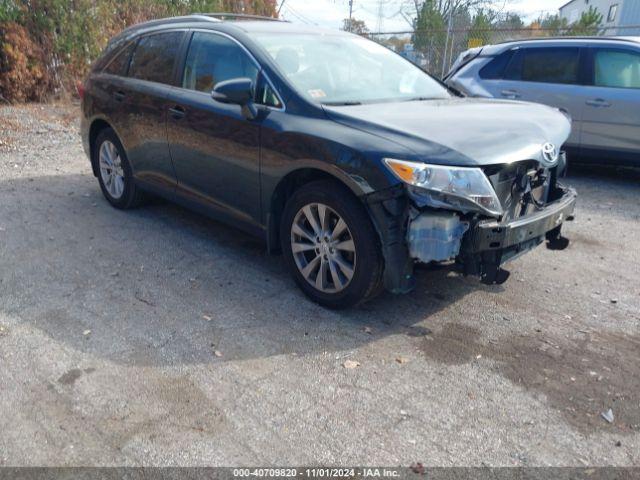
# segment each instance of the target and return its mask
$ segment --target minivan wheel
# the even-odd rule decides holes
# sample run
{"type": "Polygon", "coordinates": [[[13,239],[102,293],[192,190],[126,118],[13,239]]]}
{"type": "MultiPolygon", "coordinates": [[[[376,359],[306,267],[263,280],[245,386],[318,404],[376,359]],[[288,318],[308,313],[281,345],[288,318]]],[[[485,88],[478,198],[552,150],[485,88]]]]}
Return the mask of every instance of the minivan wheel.
{"type": "Polygon", "coordinates": [[[334,309],[347,308],[368,300],[380,291],[383,263],[378,244],[378,239],[366,209],[349,191],[334,182],[318,181],[306,185],[296,191],[286,204],[282,220],[280,237],[285,259],[297,283],[306,295],[319,304],[334,309]]]}
{"type": "Polygon", "coordinates": [[[121,209],[135,208],[143,201],[143,194],[135,184],[131,168],[125,151],[115,132],[111,129],[104,129],[99,133],[94,144],[94,157],[97,162],[99,183],[104,196],[112,206],[121,209]]]}

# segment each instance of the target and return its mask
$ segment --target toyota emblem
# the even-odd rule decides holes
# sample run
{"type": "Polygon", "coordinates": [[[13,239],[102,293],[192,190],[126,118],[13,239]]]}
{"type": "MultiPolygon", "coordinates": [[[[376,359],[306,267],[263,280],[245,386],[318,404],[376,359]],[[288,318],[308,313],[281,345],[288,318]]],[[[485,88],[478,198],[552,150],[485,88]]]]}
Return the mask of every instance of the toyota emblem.
{"type": "Polygon", "coordinates": [[[544,162],[549,166],[554,165],[558,160],[559,156],[559,152],[557,148],[554,144],[550,143],[543,144],[542,151],[544,162]]]}

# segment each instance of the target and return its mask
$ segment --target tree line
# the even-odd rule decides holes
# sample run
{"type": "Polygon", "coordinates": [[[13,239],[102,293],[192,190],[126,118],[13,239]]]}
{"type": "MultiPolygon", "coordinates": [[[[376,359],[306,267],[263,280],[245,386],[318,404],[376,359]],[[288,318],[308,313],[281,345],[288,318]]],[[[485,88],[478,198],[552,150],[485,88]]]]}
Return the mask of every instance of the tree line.
{"type": "Polygon", "coordinates": [[[41,101],[55,95],[68,96],[74,93],[76,84],[84,78],[91,64],[95,60],[111,37],[128,26],[147,20],[194,13],[223,12],[276,16],[276,0],[0,0],[0,100],[21,102],[28,101],[41,101]]]}

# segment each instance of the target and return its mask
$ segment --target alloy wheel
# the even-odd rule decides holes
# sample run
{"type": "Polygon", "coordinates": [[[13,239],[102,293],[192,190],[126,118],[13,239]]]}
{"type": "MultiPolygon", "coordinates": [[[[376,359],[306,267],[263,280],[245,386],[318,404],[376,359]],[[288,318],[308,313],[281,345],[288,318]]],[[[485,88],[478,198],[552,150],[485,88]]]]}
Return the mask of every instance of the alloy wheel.
{"type": "Polygon", "coordinates": [[[111,141],[107,140],[102,143],[99,152],[99,166],[101,178],[106,189],[111,197],[115,200],[120,199],[124,192],[125,183],[121,157],[117,147],[111,141]]]}
{"type": "Polygon", "coordinates": [[[348,286],[354,275],[356,264],[356,251],[353,236],[343,218],[335,211],[323,203],[311,203],[299,210],[294,219],[291,229],[291,249],[298,269],[307,282],[321,292],[334,294],[343,290],[348,286]]]}

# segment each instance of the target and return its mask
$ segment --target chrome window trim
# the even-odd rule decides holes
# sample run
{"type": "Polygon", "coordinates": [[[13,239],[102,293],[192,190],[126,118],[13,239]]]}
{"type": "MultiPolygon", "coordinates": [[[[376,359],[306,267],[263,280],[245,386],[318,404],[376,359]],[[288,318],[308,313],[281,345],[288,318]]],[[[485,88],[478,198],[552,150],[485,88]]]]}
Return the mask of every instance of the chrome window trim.
{"type": "MultiPolygon", "coordinates": [[[[236,43],[248,56],[257,68],[258,69],[258,73],[263,75],[266,81],[273,91],[282,106],[280,107],[275,107],[258,103],[256,104],[274,111],[286,112],[286,105],[277,89],[275,87],[268,74],[264,70],[262,66],[251,52],[247,49],[245,45],[235,38],[227,33],[216,30],[209,29],[191,28],[189,32],[197,32],[208,33],[224,37],[236,43]]],[[[189,49],[187,47],[185,54],[184,63],[187,60],[189,49]]],[[[176,87],[188,91],[194,91],[180,86],[176,87]]],[[[199,92],[203,94],[207,92],[199,92]]]]}

